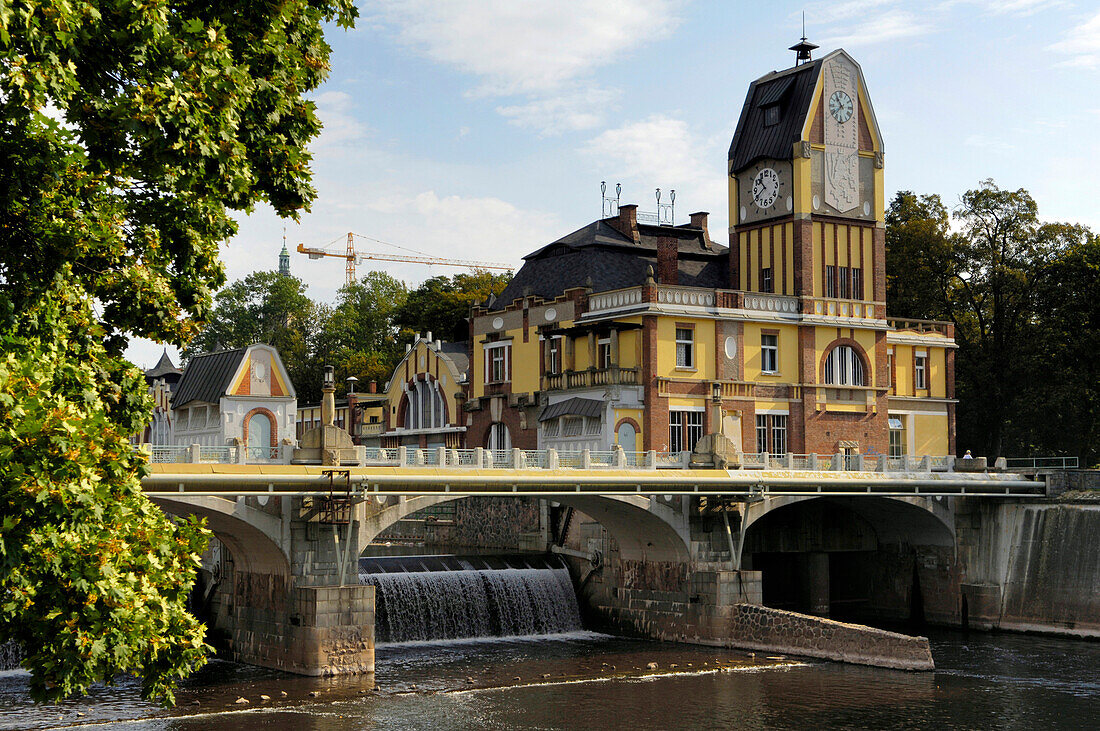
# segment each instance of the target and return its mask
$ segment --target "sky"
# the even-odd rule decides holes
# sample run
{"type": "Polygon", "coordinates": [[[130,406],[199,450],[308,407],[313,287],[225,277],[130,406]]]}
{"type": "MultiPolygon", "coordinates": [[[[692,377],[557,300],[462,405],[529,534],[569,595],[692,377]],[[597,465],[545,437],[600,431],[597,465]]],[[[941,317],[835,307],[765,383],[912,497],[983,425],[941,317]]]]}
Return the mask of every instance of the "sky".
{"type": "MultiPolygon", "coordinates": [[[[437,256],[520,265],[524,255],[597,219],[601,213],[600,181],[622,184],[622,202],[656,211],[655,189],[676,191],[676,223],[685,223],[691,211],[710,211],[710,236],[721,243],[727,241],[726,164],[728,146],[750,81],[792,65],[805,11],[806,36],[821,47],[815,58],[842,47],[860,63],[884,139],[887,202],[900,190],[940,194],[951,209],[964,192],[991,178],[1002,188],[1030,190],[1044,220],[1082,223],[1100,231],[1100,4],[1057,0],[945,0],[938,2],[847,0],[802,3],[663,0],[366,0],[355,30],[327,29],[332,50],[330,78],[312,95],[325,128],[311,146],[317,199],[298,222],[280,220],[267,206],[239,218],[239,233],[220,247],[230,283],[254,271],[276,269],[285,229],[293,273],[305,281],[312,299],[331,302],[344,278],[343,259],[310,259],[293,251],[298,243],[343,250],[346,232],[360,234],[359,250],[437,256]]],[[[413,286],[429,277],[462,271],[451,267],[378,262],[375,266],[413,286]]],[[[142,368],[154,365],[163,346],[134,339],[126,355],[142,368]]]]}

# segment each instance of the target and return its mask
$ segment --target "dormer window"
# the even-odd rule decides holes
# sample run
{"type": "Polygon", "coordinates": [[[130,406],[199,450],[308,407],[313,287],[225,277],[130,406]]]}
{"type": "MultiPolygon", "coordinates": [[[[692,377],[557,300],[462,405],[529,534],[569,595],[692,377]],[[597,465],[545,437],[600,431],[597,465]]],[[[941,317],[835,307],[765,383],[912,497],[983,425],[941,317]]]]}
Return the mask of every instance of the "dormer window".
{"type": "Polygon", "coordinates": [[[780,119],[780,105],[776,104],[764,108],[764,126],[772,126],[779,123],[780,119]]]}

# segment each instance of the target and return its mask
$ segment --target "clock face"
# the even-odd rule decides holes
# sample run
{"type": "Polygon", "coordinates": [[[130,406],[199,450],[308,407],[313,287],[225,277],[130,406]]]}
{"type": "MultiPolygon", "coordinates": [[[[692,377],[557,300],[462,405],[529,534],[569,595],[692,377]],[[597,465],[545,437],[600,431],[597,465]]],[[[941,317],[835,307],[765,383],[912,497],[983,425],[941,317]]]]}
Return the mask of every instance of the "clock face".
{"type": "Polygon", "coordinates": [[[763,168],[757,174],[752,185],[752,195],[754,203],[761,209],[769,208],[777,201],[780,185],[779,176],[773,168],[763,168]]]}
{"type": "Polygon", "coordinates": [[[838,90],[833,93],[829,100],[829,111],[836,121],[843,124],[851,118],[853,114],[853,102],[850,96],[844,91],[838,90]]]}

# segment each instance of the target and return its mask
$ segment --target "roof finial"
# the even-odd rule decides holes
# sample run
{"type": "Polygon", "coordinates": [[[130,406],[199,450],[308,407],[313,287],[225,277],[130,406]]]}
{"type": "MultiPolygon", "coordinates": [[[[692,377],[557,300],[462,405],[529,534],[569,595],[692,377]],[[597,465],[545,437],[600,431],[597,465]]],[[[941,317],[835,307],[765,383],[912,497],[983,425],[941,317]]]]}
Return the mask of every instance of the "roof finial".
{"type": "Polygon", "coordinates": [[[796,66],[811,60],[812,51],[820,47],[812,43],[807,42],[807,37],[805,31],[805,13],[803,10],[802,17],[802,36],[799,43],[793,46],[788,49],[796,52],[796,66]]]}

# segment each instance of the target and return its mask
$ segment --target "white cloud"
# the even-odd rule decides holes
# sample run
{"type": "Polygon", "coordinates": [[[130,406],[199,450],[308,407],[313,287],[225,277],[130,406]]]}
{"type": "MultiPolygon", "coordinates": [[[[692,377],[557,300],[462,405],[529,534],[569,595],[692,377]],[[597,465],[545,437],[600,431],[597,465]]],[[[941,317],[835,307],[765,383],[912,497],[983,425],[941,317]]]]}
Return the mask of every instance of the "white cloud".
{"type": "Polygon", "coordinates": [[[1071,57],[1058,64],[1060,66],[1090,69],[1100,69],[1100,10],[1095,15],[1067,31],[1062,40],[1049,46],[1048,50],[1071,57]]]}
{"type": "Polygon", "coordinates": [[[654,210],[656,206],[654,189],[659,187],[663,190],[662,202],[668,202],[668,191],[675,188],[677,196],[677,223],[683,222],[689,212],[708,209],[717,219],[709,225],[712,238],[725,244],[723,221],[726,216],[726,178],[723,164],[723,148],[728,142],[728,131],[706,138],[693,131],[684,120],[658,113],[643,120],[629,123],[618,128],[605,131],[588,142],[583,149],[609,183],[624,181],[623,203],[638,203],[642,210],[654,210]]]}
{"type": "Polygon", "coordinates": [[[353,99],[351,95],[340,91],[326,91],[311,98],[317,106],[317,113],[323,125],[322,132],[310,148],[316,154],[324,154],[331,151],[337,151],[363,139],[367,135],[368,129],[355,115],[353,99]]]}
{"type": "Polygon", "coordinates": [[[498,106],[496,110],[515,125],[538,130],[541,134],[552,135],[567,131],[590,129],[603,123],[606,111],[620,95],[619,91],[606,89],[593,85],[581,85],[573,90],[559,92],[552,96],[531,99],[522,104],[498,106]]]}
{"type": "Polygon", "coordinates": [[[909,11],[897,9],[889,9],[854,26],[849,25],[845,26],[844,33],[826,38],[819,44],[825,47],[841,46],[850,48],[892,41],[899,39],[927,34],[933,30],[934,26],[926,16],[920,17],[909,11]]]}
{"type": "Polygon", "coordinates": [[[671,32],[679,22],[676,13],[681,0],[580,0],[568,4],[511,0],[375,0],[367,5],[368,23],[394,28],[402,42],[430,59],[478,78],[478,84],[469,92],[471,96],[521,96],[522,102],[497,108],[515,124],[533,127],[545,134],[593,127],[602,120],[601,109],[583,107],[589,99],[610,94],[591,80],[596,70],[671,32]]]}

